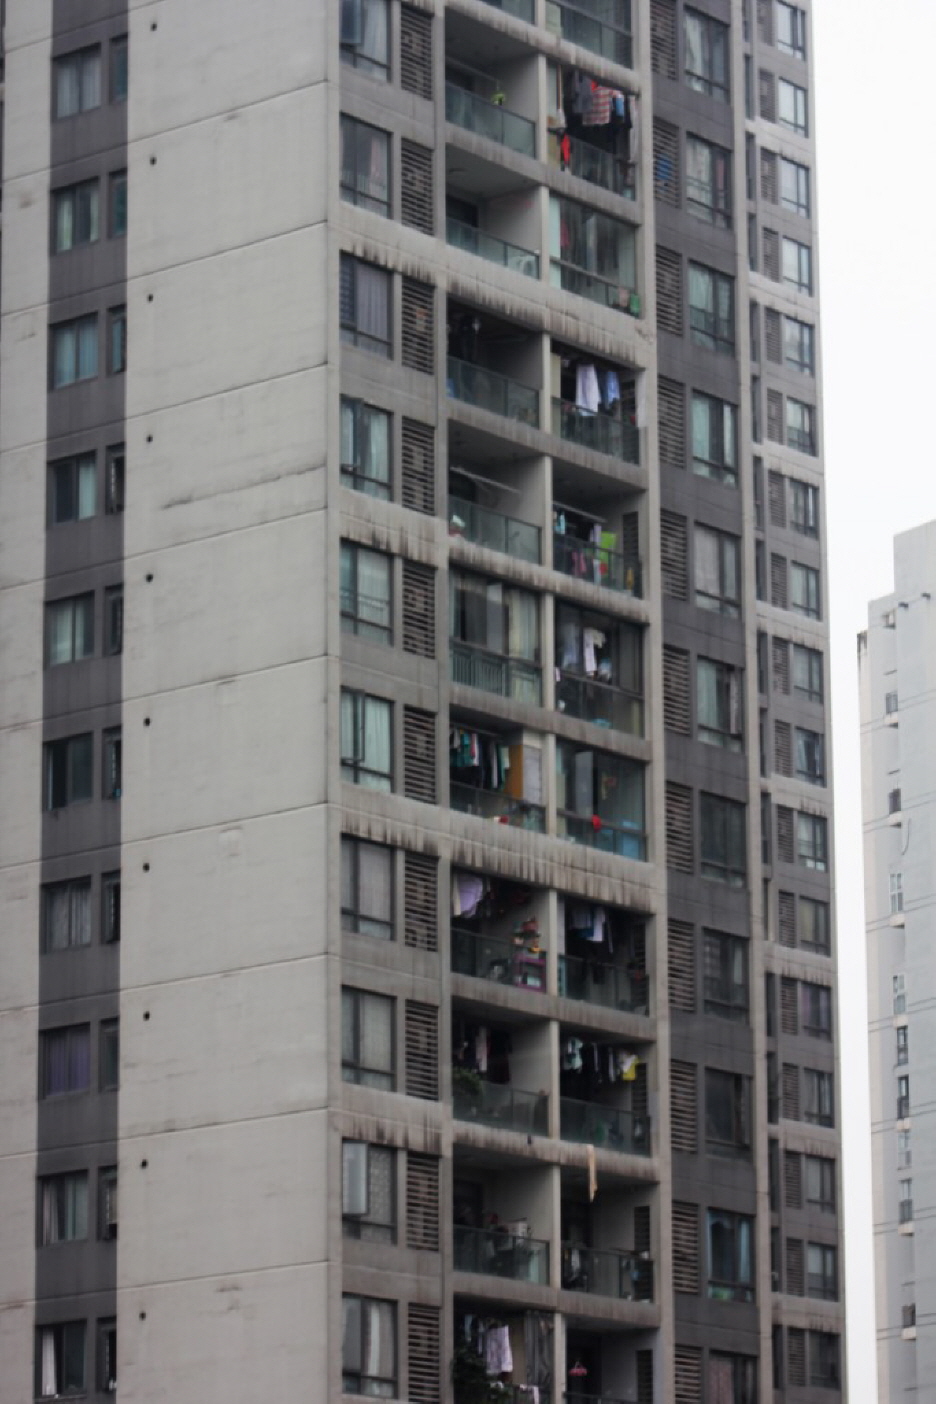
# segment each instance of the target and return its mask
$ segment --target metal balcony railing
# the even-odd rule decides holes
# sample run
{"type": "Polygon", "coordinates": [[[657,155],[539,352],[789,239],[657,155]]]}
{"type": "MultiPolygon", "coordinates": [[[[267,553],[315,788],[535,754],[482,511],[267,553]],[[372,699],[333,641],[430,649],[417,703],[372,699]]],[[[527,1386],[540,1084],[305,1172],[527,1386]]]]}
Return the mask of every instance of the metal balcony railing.
{"type": "Polygon", "coordinates": [[[446,220],[446,236],[448,244],[530,277],[539,278],[540,262],[538,254],[489,234],[450,216],[446,220]]]}
{"type": "Polygon", "coordinates": [[[641,563],[638,559],[625,556],[596,544],[580,540],[572,536],[555,534],[553,538],[553,568],[569,577],[642,598],[642,578],[641,563]]]}
{"type": "Polygon", "coordinates": [[[535,564],[541,562],[541,531],[538,526],[518,520],[499,512],[450,495],[449,502],[449,534],[535,564]]]}
{"type": "Polygon", "coordinates": [[[455,125],[496,142],[520,154],[533,157],[535,153],[535,124],[528,119],[510,111],[505,107],[449,82],[446,86],[446,118],[455,125]]]}
{"type": "Polygon", "coordinates": [[[635,425],[613,415],[582,409],[573,402],[554,397],[552,404],[552,433],[566,441],[635,464],[640,464],[639,431],[635,425]]]}
{"type": "Polygon", "coordinates": [[[560,1139],[625,1153],[649,1156],[651,1152],[650,1141],[650,1117],[626,1110],[565,1098],[560,1098],[560,1139]]]}
{"type": "Polygon", "coordinates": [[[535,427],[539,426],[539,392],[490,369],[449,356],[447,364],[447,392],[449,397],[492,413],[523,422],[535,427]]]}
{"type": "Polygon", "coordinates": [[[644,972],[629,972],[616,966],[567,955],[559,955],[559,993],[564,997],[615,1009],[646,1013],[649,1006],[649,979],[644,972]]]}
{"type": "Polygon", "coordinates": [[[643,735],[643,700],[640,696],[592,678],[575,676],[563,669],[555,687],[556,709],[565,715],[587,721],[600,726],[638,736],[643,735]]]}
{"type": "Polygon", "coordinates": [[[646,834],[642,830],[621,826],[595,816],[584,816],[559,809],[557,813],[557,835],[570,841],[605,852],[641,861],[646,858],[646,834]]]}
{"type": "Polygon", "coordinates": [[[602,306],[623,311],[636,316],[640,311],[639,296],[629,288],[622,287],[618,282],[570,263],[552,258],[551,263],[554,286],[557,279],[561,288],[574,294],[588,299],[602,306]]]}
{"type": "Polygon", "coordinates": [[[517,1090],[509,1085],[487,1082],[477,1076],[466,1075],[456,1068],[453,1083],[453,1114],[457,1120],[476,1122],[487,1126],[530,1134],[545,1135],[547,1131],[547,1094],[517,1090]]]}
{"type": "Polygon", "coordinates": [[[545,808],[527,801],[513,798],[502,791],[494,791],[450,781],[450,808],[458,812],[496,820],[509,826],[539,833],[545,832],[545,808]]]}
{"type": "Polygon", "coordinates": [[[535,665],[494,653],[477,646],[463,644],[452,639],[450,646],[451,652],[451,676],[453,683],[474,688],[525,703],[540,705],[542,697],[542,680],[541,669],[535,665]]]}
{"type": "Polygon", "coordinates": [[[622,158],[578,138],[568,136],[569,161],[565,168],[570,174],[609,191],[631,199],[635,199],[634,166],[622,158]]]}
{"type": "Polygon", "coordinates": [[[488,936],[453,924],[451,931],[451,964],[453,972],[520,988],[546,989],[546,971],[545,952],[530,950],[523,937],[518,944],[511,939],[488,936]]]}
{"type": "Polygon", "coordinates": [[[478,1229],[455,1225],[453,1231],[454,1265],[457,1271],[487,1274],[503,1278],[539,1284],[547,1284],[549,1280],[549,1242],[512,1234],[502,1227],[478,1229]]]}
{"type": "Polygon", "coordinates": [[[564,1289],[618,1298],[622,1300],[653,1301],[653,1264],[649,1258],[632,1252],[592,1249],[565,1242],[561,1247],[561,1282],[564,1289]]]}

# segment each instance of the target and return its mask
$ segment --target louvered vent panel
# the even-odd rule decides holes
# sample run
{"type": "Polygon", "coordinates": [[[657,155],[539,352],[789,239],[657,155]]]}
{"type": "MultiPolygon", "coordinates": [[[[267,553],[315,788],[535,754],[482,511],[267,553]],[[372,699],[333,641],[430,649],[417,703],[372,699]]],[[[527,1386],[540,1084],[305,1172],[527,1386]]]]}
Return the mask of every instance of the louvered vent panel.
{"type": "Polygon", "coordinates": [[[781,891],[778,895],[778,911],[779,941],[782,946],[792,948],[796,947],[796,928],[795,909],[796,899],[795,894],[781,891]]]}
{"type": "Polygon", "coordinates": [[[403,90],[431,100],[433,94],[432,71],[432,20],[429,14],[404,5],[400,13],[400,84],[403,90]]]}
{"type": "Polygon", "coordinates": [[[774,309],[767,308],[764,312],[764,335],[766,360],[776,364],[781,364],[783,359],[782,350],[781,314],[774,309]]]}
{"type": "Polygon", "coordinates": [[[405,1093],[410,1096],[428,1100],[437,1100],[439,1093],[438,1058],[438,1011],[436,1007],[406,1000],[405,1011],[405,1093]]]}
{"type": "Polygon", "coordinates": [[[760,155],[761,187],[761,196],[763,200],[774,204],[778,203],[778,182],[777,157],[775,153],[765,150],[761,150],[760,155]]]}
{"type": "Polygon", "coordinates": [[[682,260],[680,254],[658,246],[656,257],[657,322],[659,328],[677,335],[682,335],[684,331],[684,305],[682,275],[682,260]]]}
{"type": "Polygon", "coordinates": [[[422,232],[432,234],[434,230],[434,203],[432,150],[404,138],[401,142],[400,161],[401,222],[422,232]]]}
{"type": "Polygon", "coordinates": [[[787,1208],[798,1209],[802,1207],[803,1199],[802,1170],[802,1157],[799,1152],[788,1151],[784,1152],[784,1201],[787,1208]]]}
{"type": "Polygon", "coordinates": [[[407,851],[404,858],[404,894],[405,904],[404,927],[404,942],[407,947],[436,952],[438,948],[438,937],[437,860],[431,856],[407,851]]]}
{"type": "Polygon", "coordinates": [[[788,641],[773,636],[772,646],[773,691],[788,695],[790,691],[790,651],[788,641]]]}
{"type": "Polygon", "coordinates": [[[773,470],[768,473],[768,495],[770,518],[771,525],[782,528],[786,528],[786,486],[784,477],[782,473],[773,470]]]}
{"type": "Polygon", "coordinates": [[[430,659],[435,656],[435,573],[432,568],[404,559],[402,566],[403,636],[403,648],[405,652],[430,659]]]}
{"type": "Polygon", "coordinates": [[[694,1204],[674,1202],[672,1208],[673,1266],[673,1283],[675,1291],[697,1294],[700,1286],[700,1267],[699,1214],[698,1207],[694,1204]]]}
{"type": "Polygon", "coordinates": [[[401,428],[402,440],[402,506],[430,515],[435,513],[435,478],[434,433],[432,427],[404,417],[401,428]]]}
{"type": "Polygon", "coordinates": [[[668,979],[670,1007],[692,1014],[695,1009],[695,984],[694,929],[691,923],[671,919],[668,923],[668,979]]]}
{"type": "Polygon", "coordinates": [[[663,646],[663,673],[664,725],[668,730],[685,735],[691,735],[690,692],[690,655],[687,651],[663,646]]]}
{"type": "Polygon", "coordinates": [[[654,1404],[654,1363],[652,1350],[636,1350],[636,1369],[637,1389],[636,1404],[654,1404]]]}
{"type": "Polygon", "coordinates": [[[787,609],[787,561],[785,557],[775,553],[771,553],[771,602],[773,606],[783,609],[787,609]]]}
{"type": "Polygon", "coordinates": [[[676,16],[676,8],[673,0],[651,0],[651,58],[653,72],[672,80],[677,79],[676,16]]]}
{"type": "Polygon", "coordinates": [[[778,859],[783,862],[792,863],[794,859],[794,834],[793,811],[788,806],[777,806],[777,847],[778,859]]]}
{"type": "Polygon", "coordinates": [[[688,592],[688,542],[686,518],[667,512],[661,512],[661,564],[662,586],[664,595],[681,600],[686,600],[688,592]]]}
{"type": "Polygon", "coordinates": [[[787,1385],[792,1388],[806,1388],[806,1332],[800,1328],[788,1327],[787,1332],[787,1385]]]}
{"type": "Polygon", "coordinates": [[[782,1068],[782,1114],[785,1119],[798,1121],[800,1117],[799,1069],[796,1065],[784,1064],[782,1068]]]}
{"type": "Polygon", "coordinates": [[[774,772],[783,776],[792,776],[792,737],[790,723],[778,720],[774,724],[774,772]]]}
{"type": "Polygon", "coordinates": [[[786,1271],[785,1292],[790,1295],[805,1296],[804,1262],[803,1244],[801,1240],[786,1239],[785,1265],[786,1271]]]}
{"type": "Polygon", "coordinates": [[[773,16],[772,12],[773,0],[757,0],[757,28],[759,40],[766,44],[773,44],[773,16]]]}
{"type": "Polygon", "coordinates": [[[411,1404],[442,1404],[440,1312],[438,1308],[411,1303],[408,1308],[408,1338],[407,1342],[409,1374],[408,1398],[411,1404]]]}
{"type": "Polygon", "coordinates": [[[781,1030],[784,1035],[794,1036],[798,1035],[797,986],[797,980],[783,976],[781,980],[780,995],[781,1021],[781,1030]]]}
{"type": "Polygon", "coordinates": [[[769,388],[766,393],[767,407],[767,437],[769,441],[783,443],[784,438],[783,427],[783,397],[781,392],[769,388]]]}
{"type": "Polygon", "coordinates": [[[676,1345],[674,1352],[674,1404],[702,1404],[702,1348],[676,1345]]]}
{"type": "Polygon", "coordinates": [[[772,122],[776,121],[776,81],[773,74],[765,70],[760,70],[758,77],[759,115],[762,119],[772,122]]]}
{"type": "Polygon", "coordinates": [[[658,406],[659,450],[661,462],[680,469],[685,468],[686,444],[685,390],[683,385],[660,377],[658,384],[658,406]]]}
{"type": "Polygon", "coordinates": [[[694,871],[694,862],[692,820],[692,792],[689,788],[667,781],[665,789],[665,814],[667,865],[670,869],[691,875],[694,871]]]}
{"type": "Polygon", "coordinates": [[[434,714],[406,706],[403,711],[404,793],[406,797],[432,804],[436,803],[436,719],[434,714]]]}
{"type": "Polygon", "coordinates": [[[659,119],[653,119],[653,130],[654,191],[656,198],[663,203],[676,208],[681,205],[681,181],[679,155],[679,132],[677,128],[659,119]]]}
{"type": "Polygon", "coordinates": [[[407,1159],[406,1201],[406,1238],[408,1248],[438,1251],[440,1243],[439,1159],[434,1156],[408,1152],[407,1159]]]}
{"type": "Polygon", "coordinates": [[[697,1095],[696,1091],[697,1073],[695,1065],[673,1060],[671,1064],[671,1134],[673,1150],[695,1155],[698,1148],[697,1123],[697,1095]]]}
{"type": "Polygon", "coordinates": [[[770,229],[763,229],[762,234],[763,270],[766,277],[774,281],[780,282],[780,236],[778,232],[770,229]]]}
{"type": "Polygon", "coordinates": [[[434,371],[434,291],[432,286],[403,276],[401,310],[402,345],[401,358],[405,367],[426,373],[434,371]]]}

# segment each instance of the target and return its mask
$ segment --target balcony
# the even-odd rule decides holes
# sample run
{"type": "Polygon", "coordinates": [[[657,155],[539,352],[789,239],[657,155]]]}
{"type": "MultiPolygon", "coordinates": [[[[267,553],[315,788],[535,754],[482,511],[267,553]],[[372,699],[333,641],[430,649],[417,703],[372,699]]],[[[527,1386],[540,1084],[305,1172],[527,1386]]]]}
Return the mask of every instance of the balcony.
{"type": "Polygon", "coordinates": [[[475,645],[466,645],[451,639],[451,676],[453,683],[474,688],[516,701],[540,706],[542,697],[541,669],[537,666],[485,650],[475,645]]]}
{"type": "Polygon", "coordinates": [[[564,1242],[561,1246],[561,1286],[568,1290],[616,1298],[622,1300],[653,1301],[653,1265],[647,1256],[613,1250],[595,1250],[564,1242]]]}
{"type": "Polygon", "coordinates": [[[546,1285],[549,1281],[549,1242],[510,1233],[502,1224],[485,1230],[455,1225],[453,1231],[454,1266],[457,1271],[485,1274],[518,1281],[546,1285]]]}
{"type": "Polygon", "coordinates": [[[612,685],[586,677],[578,677],[564,670],[556,684],[556,708],[565,715],[587,721],[599,726],[638,736],[643,735],[643,699],[638,695],[634,695],[612,685]]]}
{"type": "Polygon", "coordinates": [[[563,1140],[634,1155],[649,1156],[651,1152],[650,1143],[650,1118],[630,1111],[593,1103],[588,1103],[569,1098],[560,1098],[560,1135],[563,1140]]]}
{"type": "Polygon", "coordinates": [[[476,1073],[460,1068],[453,1068],[453,1115],[458,1120],[525,1134],[547,1135],[547,1098],[545,1093],[516,1090],[510,1085],[487,1082],[476,1073]]]}
{"type": "Polygon", "coordinates": [[[646,856],[646,834],[629,828],[622,828],[609,821],[600,819],[597,815],[585,816],[559,811],[557,818],[557,835],[571,842],[593,848],[599,851],[644,862],[646,856]]]}
{"type": "Polygon", "coordinates": [[[546,27],[550,32],[559,34],[566,40],[625,67],[633,67],[633,45],[631,31],[631,0],[577,0],[576,4],[566,3],[562,0],[546,0],[546,27]],[[616,19],[618,24],[607,22],[616,19]]]}
{"type": "Polygon", "coordinates": [[[496,982],[507,986],[546,991],[546,956],[534,938],[521,935],[511,938],[487,936],[453,923],[451,931],[451,963],[453,972],[496,982]]]}
{"type": "Polygon", "coordinates": [[[452,781],[450,785],[450,806],[453,811],[477,816],[531,832],[545,833],[545,809],[526,800],[514,798],[501,791],[486,790],[480,787],[452,781]]]}
{"type": "Polygon", "coordinates": [[[534,157],[536,129],[532,121],[508,110],[503,105],[485,98],[449,81],[446,85],[446,119],[460,128],[493,141],[521,155],[534,157]]]}
{"type": "Polygon", "coordinates": [[[559,994],[567,998],[608,1008],[633,1012],[648,1012],[649,983],[647,975],[641,971],[628,971],[615,965],[596,962],[587,958],[559,955],[559,994]]]}
{"type": "Polygon", "coordinates": [[[585,140],[567,135],[564,143],[568,156],[563,168],[572,175],[598,187],[631,199],[635,199],[635,186],[632,162],[585,140]]]}
{"type": "Polygon", "coordinates": [[[521,560],[537,564],[541,561],[541,531],[539,527],[455,496],[449,496],[449,536],[463,539],[521,560]]]}
{"type": "Polygon", "coordinates": [[[610,413],[592,412],[579,406],[572,400],[553,398],[551,432],[564,441],[635,464],[640,463],[639,430],[630,420],[629,406],[626,419],[610,413]]]}
{"type": "Polygon", "coordinates": [[[446,221],[446,238],[449,245],[480,257],[488,261],[536,279],[540,277],[540,262],[538,254],[483,231],[449,215],[446,221]]]}
{"type": "Polygon", "coordinates": [[[539,427],[539,392],[493,370],[449,356],[447,363],[447,392],[449,397],[491,413],[539,427]]]}
{"type": "Polygon", "coordinates": [[[604,307],[620,310],[636,317],[640,314],[640,297],[631,290],[598,274],[557,259],[551,259],[552,284],[564,290],[592,301],[604,307]]]}

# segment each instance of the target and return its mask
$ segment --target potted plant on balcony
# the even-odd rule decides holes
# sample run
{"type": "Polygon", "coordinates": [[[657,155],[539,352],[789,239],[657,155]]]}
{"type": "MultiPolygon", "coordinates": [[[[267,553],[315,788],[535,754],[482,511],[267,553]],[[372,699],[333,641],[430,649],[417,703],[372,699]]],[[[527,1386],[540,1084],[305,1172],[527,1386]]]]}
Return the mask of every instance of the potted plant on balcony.
{"type": "Polygon", "coordinates": [[[452,1363],[453,1404],[503,1404],[506,1392],[499,1379],[488,1376],[484,1359],[467,1341],[461,1341],[456,1347],[452,1363]]]}
{"type": "Polygon", "coordinates": [[[475,1115],[480,1108],[483,1083],[480,1073],[473,1069],[460,1066],[452,1066],[452,1082],[453,1100],[457,1114],[475,1115]]]}

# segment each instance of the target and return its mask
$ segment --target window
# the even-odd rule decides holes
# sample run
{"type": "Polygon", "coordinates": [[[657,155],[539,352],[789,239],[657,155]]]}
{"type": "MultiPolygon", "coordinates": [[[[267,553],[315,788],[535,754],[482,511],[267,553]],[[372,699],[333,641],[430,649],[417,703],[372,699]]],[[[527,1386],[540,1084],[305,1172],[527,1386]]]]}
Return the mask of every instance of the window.
{"type": "Polygon", "coordinates": [[[700,657],[697,661],[697,721],[699,740],[740,752],[743,744],[743,702],[741,686],[742,672],[732,666],[700,657]]]}
{"type": "Polygon", "coordinates": [[[731,153],[694,136],[686,135],[686,207],[696,217],[721,228],[731,228],[731,192],[730,173],[731,153]]]}
{"type": "Polygon", "coordinates": [[[904,897],[902,885],[902,872],[889,873],[889,896],[890,914],[895,915],[904,912],[904,897]]]}
{"type": "Polygon", "coordinates": [[[342,988],[342,1073],[343,1081],[393,1091],[395,1066],[394,1035],[394,1000],[388,997],[351,988],[342,988]]]}
{"type": "Polygon", "coordinates": [[[342,114],[340,127],[341,147],[341,195],[344,200],[383,215],[390,215],[390,137],[388,132],[342,114]]]}
{"type": "Polygon", "coordinates": [[[37,1330],[36,1395],[42,1399],[84,1393],[86,1388],[86,1321],[76,1321],[41,1327],[37,1330]]]}
{"type": "Polygon", "coordinates": [[[806,1155],[805,1160],[805,1193],[807,1208],[819,1210],[820,1212],[835,1213],[836,1204],[835,1181],[835,1161],[830,1158],[806,1155]]]}
{"type": "Polygon", "coordinates": [[[87,1091],[90,1086],[90,1025],[82,1024],[46,1031],[40,1035],[40,1065],[41,1095],[45,1097],[87,1091]]]}
{"type": "Polygon", "coordinates": [[[49,471],[49,524],[54,525],[86,519],[95,516],[97,501],[97,474],[95,453],[86,453],[51,464],[49,471]]]}
{"type": "Polygon", "coordinates": [[[621,856],[643,860],[646,854],[644,765],[633,760],[560,741],[556,746],[558,835],[621,856]]]}
{"type": "Polygon", "coordinates": [[[897,1153],[897,1169],[904,1171],[912,1167],[912,1134],[910,1130],[901,1130],[896,1133],[897,1153]]]}
{"type": "Polygon", "coordinates": [[[780,77],[778,81],[778,100],[777,117],[779,124],[803,136],[808,135],[808,95],[806,89],[780,77]]]}
{"type": "Polygon", "coordinates": [[[343,540],[340,547],[340,590],[342,630],[375,641],[388,644],[392,641],[391,594],[392,557],[343,540]]]}
{"type": "Polygon", "coordinates": [[[828,857],[827,821],[825,817],[801,812],[797,814],[797,861],[802,865],[813,870],[823,872],[827,871],[828,857]]]}
{"type": "Polygon", "coordinates": [[[784,236],[782,242],[782,274],[783,282],[797,290],[808,294],[812,294],[812,268],[811,247],[798,241],[784,236]]]}
{"type": "Polygon", "coordinates": [[[793,645],[793,686],[795,692],[814,702],[821,702],[824,694],[823,679],[823,656],[821,651],[800,645],[793,645]]]}
{"type": "Polygon", "coordinates": [[[98,1181],[98,1237],[104,1241],[114,1241],[118,1235],[118,1168],[114,1166],[102,1168],[99,1172],[98,1181]]]}
{"type": "Polygon", "coordinates": [[[360,69],[379,81],[389,80],[389,11],[388,0],[341,0],[340,19],[340,40],[342,61],[360,69]]]}
{"type": "Polygon", "coordinates": [[[52,192],[53,224],[53,253],[60,253],[96,241],[99,236],[99,181],[92,179],[52,192]]]}
{"type": "Polygon", "coordinates": [[[897,974],[893,976],[892,983],[893,1014],[897,1015],[906,1013],[906,997],[905,974],[897,974]]]}
{"type": "Polygon", "coordinates": [[[783,322],[784,336],[784,360],[787,367],[811,376],[815,374],[815,330],[812,325],[791,317],[785,317],[783,322]]]}
{"type": "Polygon", "coordinates": [[[689,263],[689,299],[691,340],[696,344],[733,355],[735,343],[734,286],[732,278],[696,264],[689,263]]]}
{"type": "Polygon", "coordinates": [[[829,905],[824,902],[801,896],[799,900],[798,925],[799,931],[799,944],[803,949],[812,950],[822,954],[829,954],[831,950],[831,938],[829,905]]]}
{"type": "Polygon", "coordinates": [[[111,174],[109,181],[109,233],[111,237],[122,237],[126,235],[127,229],[127,208],[128,194],[127,173],[125,170],[111,174]]]}
{"type": "Polygon", "coordinates": [[[790,524],[793,529],[806,536],[817,538],[819,534],[819,491],[817,487],[796,479],[789,479],[790,495],[790,524]]]}
{"type": "Polygon", "coordinates": [[[345,1294],[343,1301],[342,1387],[344,1392],[374,1397],[397,1397],[396,1337],[396,1303],[389,1301],[345,1294]]]}
{"type": "Polygon", "coordinates": [[[84,380],[96,377],[98,373],[98,341],[97,318],[95,314],[91,314],[56,325],[51,328],[52,388],[60,388],[84,380]]]}
{"type": "Polygon", "coordinates": [[[728,27],[706,15],[687,9],[685,13],[685,79],[687,84],[696,91],[701,92],[727,102],[729,97],[728,27]]]}
{"type": "Polygon", "coordinates": [[[782,0],[775,0],[775,39],[777,48],[782,52],[801,59],[806,58],[806,15],[803,9],[786,3],[782,0]]]}
{"type": "Polygon", "coordinates": [[[912,1178],[898,1180],[898,1218],[900,1224],[912,1222],[914,1215],[912,1178]]]}
{"type": "Polygon", "coordinates": [[[125,306],[119,306],[108,310],[108,372],[113,374],[125,371],[127,363],[127,315],[125,306]]]}
{"type": "Polygon", "coordinates": [[[101,106],[101,51],[99,46],[94,46],[63,56],[54,62],[54,109],[56,118],[65,118],[101,106]]]}
{"type": "Polygon", "coordinates": [[[809,1386],[839,1389],[841,1380],[840,1365],[840,1337],[835,1334],[811,1330],[808,1335],[809,1386]]]}
{"type": "Polygon", "coordinates": [[[747,1023],[749,1006],[748,945],[747,938],[706,929],[704,933],[704,1005],[706,1013],[747,1023]]]}
{"type": "Polygon", "coordinates": [[[93,737],[91,732],[47,743],[44,749],[44,808],[51,810],[90,800],[93,794],[93,737]]]}
{"type": "Polygon", "coordinates": [[[110,101],[114,103],[126,101],[128,94],[128,36],[124,35],[113,39],[110,46],[110,101]]]}
{"type": "Polygon", "coordinates": [[[746,880],[745,805],[716,795],[702,793],[701,798],[701,869],[703,875],[735,886],[743,886],[746,880]]]}
{"type": "Polygon", "coordinates": [[[814,456],[816,451],[815,418],[815,407],[787,396],[786,405],[786,425],[788,446],[801,453],[814,456]]]}
{"type": "Polygon", "coordinates": [[[909,1028],[906,1025],[896,1028],[896,1063],[898,1066],[907,1064],[909,1060],[909,1028]]]}
{"type": "Polygon", "coordinates": [[[751,1148],[751,1078],[710,1068],[705,1070],[706,1104],[706,1142],[709,1153],[727,1156],[749,1156],[751,1148]]]}
{"type": "Polygon", "coordinates": [[[341,841],[342,926],[345,930],[386,940],[393,940],[393,851],[388,847],[344,836],[341,841]]]}
{"type": "Polygon", "coordinates": [[[694,536],[695,602],[699,607],[733,617],[740,615],[740,555],[738,538],[697,524],[694,536]]]}
{"type": "Polygon", "coordinates": [[[340,310],[341,336],[343,341],[387,358],[392,354],[391,325],[392,276],[389,272],[343,253],[340,260],[340,310]]]}
{"type": "Polygon", "coordinates": [[[825,785],[824,751],[824,737],[821,733],[801,728],[795,728],[796,761],[796,776],[811,783],[825,785]]]}
{"type": "Polygon", "coordinates": [[[99,1067],[99,1083],[101,1090],[111,1090],[119,1087],[119,1021],[115,1019],[102,1021],[100,1028],[99,1067]]]}
{"type": "Polygon", "coordinates": [[[125,493],[125,453],[124,444],[108,447],[106,454],[106,473],[105,512],[110,515],[121,513],[124,509],[125,493]]]}
{"type": "Polygon", "coordinates": [[[78,879],[45,885],[42,890],[41,925],[41,947],[45,953],[91,944],[91,880],[87,876],[78,879]]]}
{"type": "Polygon", "coordinates": [[[754,1246],[753,1219],[727,1211],[709,1210],[707,1216],[709,1268],[708,1296],[716,1300],[754,1302],[754,1246]]]}
{"type": "Polygon", "coordinates": [[[757,1381],[757,1359],[753,1357],[727,1354],[711,1351],[708,1356],[707,1391],[706,1398],[713,1404],[758,1404],[757,1381]]]}
{"type": "Polygon", "coordinates": [[[101,918],[102,927],[101,936],[105,943],[120,941],[121,893],[121,876],[119,871],[102,875],[101,918]]]}
{"type": "Polygon", "coordinates": [[[122,736],[120,728],[109,728],[102,733],[102,760],[103,764],[102,787],[102,797],[106,799],[120,799],[122,791],[122,736]]]}
{"type": "Polygon", "coordinates": [[[793,562],[791,568],[790,609],[811,618],[819,619],[821,615],[821,602],[820,575],[818,569],[793,562]]]}
{"type": "Polygon", "coordinates": [[[811,208],[810,193],[810,173],[809,168],[796,162],[780,157],[780,184],[781,204],[784,209],[804,217],[809,217],[811,208]]]}
{"type": "Polygon", "coordinates": [[[390,415],[385,411],[360,401],[343,397],[341,403],[341,477],[344,485],[360,492],[388,501],[391,494],[391,456],[390,415]]]}
{"type": "Polygon", "coordinates": [[[123,631],[123,586],[119,585],[105,589],[104,600],[104,652],[108,655],[116,655],[122,653],[123,631]]]}
{"type": "Polygon", "coordinates": [[[340,720],[341,754],[341,773],[344,780],[367,788],[388,791],[392,788],[392,705],[388,700],[342,688],[340,720]]]}
{"type": "Polygon", "coordinates": [[[46,665],[52,667],[92,656],[94,649],[94,594],[86,594],[46,604],[45,613],[46,637],[46,665]]]}
{"type": "Polygon", "coordinates": [[[117,1385],[117,1330],[115,1318],[105,1318],[98,1321],[97,1349],[98,1387],[103,1392],[115,1392],[117,1385]]]}
{"type": "Polygon", "coordinates": [[[88,1176],[86,1170],[44,1177],[40,1182],[39,1206],[40,1210],[40,1244],[47,1245],[87,1239],[88,1225],[88,1176]]]}
{"type": "Polygon", "coordinates": [[[828,986],[802,981],[800,985],[800,1019],[802,1032],[810,1036],[831,1039],[832,1035],[832,991],[828,986]]]}
{"type": "Polygon", "coordinates": [[[909,1075],[900,1075],[897,1079],[897,1103],[896,1116],[898,1120],[904,1120],[910,1116],[910,1080],[909,1075]]]}
{"type": "Polygon", "coordinates": [[[342,1204],[343,1230],[345,1237],[374,1242],[396,1242],[396,1153],[392,1148],[347,1140],[342,1143],[342,1204]]]}
{"type": "Polygon", "coordinates": [[[692,438],[693,466],[696,473],[733,486],[737,485],[736,408],[721,400],[693,391],[692,400],[692,438]]]}
{"type": "Polygon", "coordinates": [[[541,702],[540,598],[537,594],[488,577],[452,571],[450,577],[450,619],[452,676],[454,682],[534,704],[541,702]]]}
{"type": "Polygon", "coordinates": [[[550,199],[550,254],[554,282],[575,293],[609,306],[627,306],[627,292],[636,290],[636,232],[633,226],[599,213],[587,206],[552,195],[550,199]]]}
{"type": "Polygon", "coordinates": [[[804,1120],[808,1123],[825,1127],[834,1127],[834,1082],[832,1073],[804,1067],[803,1073],[805,1097],[804,1120]]]}

